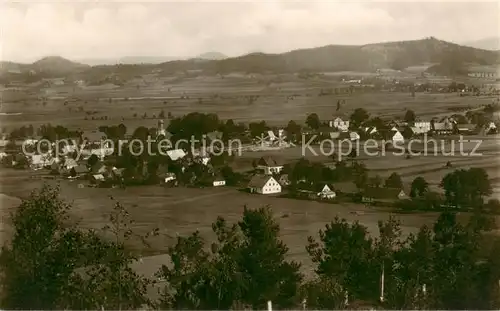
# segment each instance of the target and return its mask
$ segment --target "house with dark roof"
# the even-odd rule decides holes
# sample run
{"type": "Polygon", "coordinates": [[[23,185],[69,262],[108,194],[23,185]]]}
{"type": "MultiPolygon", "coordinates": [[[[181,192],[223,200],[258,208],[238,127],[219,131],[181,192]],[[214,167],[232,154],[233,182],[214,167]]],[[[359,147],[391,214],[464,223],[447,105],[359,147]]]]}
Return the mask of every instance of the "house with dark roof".
{"type": "Polygon", "coordinates": [[[333,189],[336,193],[337,194],[350,195],[358,193],[359,191],[355,184],[352,182],[338,182],[340,183],[336,183],[332,184],[333,189]]]}
{"type": "Polygon", "coordinates": [[[269,175],[275,174],[279,174],[283,168],[283,163],[275,158],[271,156],[264,156],[259,159],[257,163],[257,169],[263,170],[264,174],[269,175]]]}
{"type": "Polygon", "coordinates": [[[84,175],[88,173],[88,169],[87,166],[83,164],[79,164],[78,166],[71,168],[70,172],[70,176],[73,177],[79,177],[84,175]]]}
{"type": "Polygon", "coordinates": [[[362,192],[362,202],[366,203],[383,202],[393,202],[402,199],[407,199],[408,197],[404,189],[398,188],[374,187],[366,187],[362,192]]]}
{"type": "Polygon", "coordinates": [[[282,188],[278,181],[269,175],[254,175],[250,181],[247,187],[251,193],[268,194],[281,193],[282,188]]]}

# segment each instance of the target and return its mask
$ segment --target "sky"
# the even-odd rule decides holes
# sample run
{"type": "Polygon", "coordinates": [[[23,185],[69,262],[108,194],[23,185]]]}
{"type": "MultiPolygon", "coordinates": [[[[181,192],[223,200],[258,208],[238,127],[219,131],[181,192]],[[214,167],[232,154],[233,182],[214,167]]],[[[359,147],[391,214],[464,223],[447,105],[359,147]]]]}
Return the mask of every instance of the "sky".
{"type": "Polygon", "coordinates": [[[155,56],[192,57],[206,52],[217,51],[232,57],[252,52],[279,53],[301,48],[308,48],[333,44],[363,44],[387,41],[419,39],[431,36],[441,39],[457,42],[467,42],[499,35],[500,1],[483,2],[431,1],[410,1],[400,0],[396,2],[330,0],[288,1],[265,0],[243,1],[132,1],[43,1],[31,0],[14,3],[0,2],[0,60],[31,62],[46,56],[58,55],[69,59],[108,58],[114,59],[126,56],[155,56]]]}

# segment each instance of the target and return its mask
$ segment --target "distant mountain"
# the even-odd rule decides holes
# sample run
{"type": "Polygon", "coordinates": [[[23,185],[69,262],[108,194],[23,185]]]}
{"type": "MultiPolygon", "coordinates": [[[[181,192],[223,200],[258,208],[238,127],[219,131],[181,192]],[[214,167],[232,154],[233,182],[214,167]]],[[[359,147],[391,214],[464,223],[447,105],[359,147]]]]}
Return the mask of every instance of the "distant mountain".
{"type": "Polygon", "coordinates": [[[222,74],[234,72],[259,73],[292,73],[306,71],[318,72],[349,71],[373,72],[378,69],[390,68],[397,70],[401,70],[411,66],[418,66],[431,63],[436,65],[432,67],[430,71],[440,74],[463,74],[464,64],[494,65],[499,64],[500,52],[474,48],[436,39],[432,37],[420,40],[378,43],[365,45],[331,45],[314,48],[296,50],[280,54],[253,53],[237,57],[227,58],[222,54],[215,52],[205,53],[196,58],[181,60],[173,60],[169,57],[126,57],[119,60],[126,65],[103,65],[91,67],[59,57],[48,57],[31,64],[19,64],[6,62],[0,72],[20,70],[24,72],[32,70],[43,73],[41,77],[66,75],[74,78],[99,83],[111,77],[122,82],[134,77],[153,72],[157,72],[163,75],[173,75],[192,70],[200,70],[207,74],[222,74]]]}
{"type": "Polygon", "coordinates": [[[183,59],[178,57],[172,57],[150,56],[126,56],[120,58],[114,59],[110,58],[106,59],[92,58],[82,59],[78,61],[91,66],[106,65],[127,64],[158,64],[179,59],[183,59]]]}
{"type": "Polygon", "coordinates": [[[499,51],[500,49],[500,37],[489,37],[491,38],[486,38],[474,41],[471,41],[462,43],[463,45],[472,47],[480,49],[490,50],[495,51],[499,51]]]}
{"type": "Polygon", "coordinates": [[[201,54],[196,57],[197,59],[210,60],[222,60],[228,58],[227,56],[219,52],[207,52],[202,54],[201,54]]]}
{"type": "Polygon", "coordinates": [[[29,69],[35,71],[35,73],[44,73],[50,75],[64,75],[84,70],[89,68],[89,66],[81,63],[74,62],[59,56],[49,56],[41,59],[31,64],[29,69]]]}
{"type": "Polygon", "coordinates": [[[276,73],[308,71],[324,72],[329,71],[374,71],[381,68],[390,68],[399,70],[412,66],[416,66],[426,63],[440,63],[451,59],[457,63],[475,63],[483,65],[490,65],[499,63],[499,52],[482,50],[464,46],[432,38],[409,41],[378,43],[358,46],[338,45],[332,45],[315,48],[295,50],[287,53],[277,54],[254,53],[243,56],[208,62],[181,61],[169,62],[159,65],[164,72],[173,73],[184,70],[195,69],[200,69],[210,73],[249,72],[272,72],[276,73]]]}

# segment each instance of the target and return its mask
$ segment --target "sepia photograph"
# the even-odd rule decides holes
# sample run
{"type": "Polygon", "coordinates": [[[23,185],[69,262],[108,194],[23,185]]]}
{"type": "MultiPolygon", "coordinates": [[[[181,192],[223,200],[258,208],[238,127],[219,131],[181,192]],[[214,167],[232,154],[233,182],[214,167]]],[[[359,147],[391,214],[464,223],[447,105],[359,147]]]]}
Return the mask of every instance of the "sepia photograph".
{"type": "Polygon", "coordinates": [[[257,0],[147,0],[143,1],[93,0],[1,0],[0,9],[0,310],[500,310],[500,6],[497,1],[257,0]]]}

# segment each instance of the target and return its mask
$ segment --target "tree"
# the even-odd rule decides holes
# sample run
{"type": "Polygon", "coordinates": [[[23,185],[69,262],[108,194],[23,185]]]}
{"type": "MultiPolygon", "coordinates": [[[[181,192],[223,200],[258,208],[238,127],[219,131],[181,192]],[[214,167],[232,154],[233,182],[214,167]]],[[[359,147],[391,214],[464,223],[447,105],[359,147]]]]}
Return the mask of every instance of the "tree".
{"type": "Polygon", "coordinates": [[[409,124],[413,123],[416,119],[416,115],[415,115],[414,111],[410,110],[407,110],[404,117],[405,122],[408,122],[409,124]]]}
{"type": "MultiPolygon", "coordinates": [[[[72,207],[59,198],[59,189],[44,185],[41,189],[33,192],[29,198],[23,201],[12,216],[14,231],[13,239],[3,247],[0,255],[2,307],[12,309],[94,309],[137,308],[148,301],[144,292],[148,281],[134,273],[128,265],[135,259],[124,247],[120,240],[109,241],[101,238],[96,231],[78,229],[68,223],[68,211],[72,207]]],[[[123,223],[123,217],[112,218],[113,228],[123,223]]],[[[129,228],[125,227],[124,234],[131,235],[129,228]]]]}
{"type": "Polygon", "coordinates": [[[400,175],[395,172],[394,172],[386,179],[385,183],[385,187],[390,188],[397,188],[401,189],[403,187],[403,183],[400,175]]]}
{"type": "Polygon", "coordinates": [[[87,165],[90,167],[92,167],[99,162],[99,157],[98,159],[97,155],[93,154],[87,159],[87,165]]]}
{"type": "Polygon", "coordinates": [[[365,109],[361,108],[356,108],[352,114],[351,113],[350,119],[351,123],[352,123],[354,128],[356,128],[362,125],[363,123],[364,122],[369,119],[369,115],[367,111],[365,109]]]}
{"type": "Polygon", "coordinates": [[[235,308],[241,304],[250,305],[254,308],[264,308],[268,300],[272,300],[274,305],[279,308],[289,308],[298,304],[298,289],[302,277],[299,272],[299,265],[294,262],[284,261],[288,248],[278,239],[279,227],[272,218],[270,209],[265,208],[254,210],[245,208],[242,220],[236,224],[229,227],[223,218],[219,217],[212,227],[217,239],[208,252],[203,249],[205,243],[198,233],[194,233],[188,237],[179,237],[175,246],[168,249],[173,263],[173,268],[163,266],[159,275],[165,278],[168,284],[161,299],[161,306],[166,307],[198,309],[226,309],[235,308]]]}
{"type": "Polygon", "coordinates": [[[301,127],[295,121],[291,120],[288,123],[286,128],[285,129],[286,134],[288,139],[296,141],[301,137],[301,127]]]}
{"type": "Polygon", "coordinates": [[[480,168],[472,168],[468,170],[460,169],[446,175],[442,180],[440,185],[445,191],[445,195],[447,199],[448,203],[458,206],[472,206],[481,205],[483,197],[491,194],[492,190],[488,175],[484,169],[480,168]]]}
{"type": "Polygon", "coordinates": [[[419,176],[414,179],[411,184],[411,189],[410,196],[413,197],[420,197],[424,195],[428,190],[428,186],[429,186],[427,182],[423,177],[419,176]]]}
{"type": "Polygon", "coordinates": [[[80,272],[74,271],[70,277],[70,282],[66,292],[72,293],[65,301],[66,308],[73,309],[134,309],[145,306],[152,306],[153,302],[147,297],[147,288],[153,283],[150,279],[136,273],[130,265],[139,259],[134,253],[127,249],[125,243],[133,238],[143,242],[151,235],[158,235],[158,228],[142,236],[135,235],[131,228],[132,222],[127,211],[119,202],[115,202],[113,210],[109,217],[109,223],[103,229],[107,236],[111,236],[111,240],[105,240],[94,235],[89,244],[91,250],[100,256],[89,261],[80,272]]]}
{"type": "Polygon", "coordinates": [[[321,122],[318,115],[315,113],[311,113],[313,114],[309,114],[306,119],[306,125],[315,130],[319,129],[321,122]]]}
{"type": "Polygon", "coordinates": [[[238,223],[244,237],[241,252],[239,264],[243,273],[246,277],[245,291],[243,297],[243,301],[251,304],[254,309],[264,308],[269,300],[273,301],[277,308],[290,308],[296,305],[298,301],[297,293],[302,277],[299,271],[300,267],[299,263],[285,261],[285,257],[288,251],[288,249],[284,243],[278,239],[280,227],[273,218],[269,208],[263,208],[256,210],[252,210],[245,208],[242,221],[238,223]]]}
{"type": "Polygon", "coordinates": [[[64,228],[62,225],[67,216],[69,206],[58,198],[58,190],[45,186],[39,191],[34,191],[29,198],[22,203],[11,216],[14,229],[14,234],[11,242],[2,248],[0,264],[2,273],[1,277],[2,307],[10,309],[54,309],[58,307],[58,303],[61,298],[63,290],[67,283],[74,266],[80,262],[79,246],[84,243],[82,235],[74,229],[64,228]],[[77,253],[64,254],[66,248],[77,253]]]}
{"type": "MultiPolygon", "coordinates": [[[[343,292],[347,292],[350,299],[358,299],[375,298],[378,293],[378,285],[379,269],[372,264],[374,256],[372,247],[374,242],[369,236],[367,228],[361,225],[357,222],[350,224],[344,219],[336,218],[331,223],[326,225],[324,229],[319,231],[319,241],[317,242],[313,237],[309,237],[306,249],[313,262],[316,266],[315,271],[320,279],[328,279],[330,283],[336,282],[343,292]]],[[[339,300],[334,303],[339,304],[339,300]]]]}

